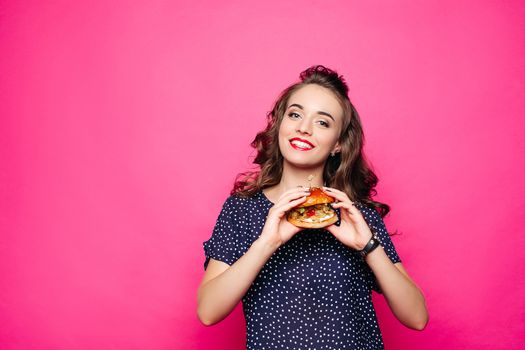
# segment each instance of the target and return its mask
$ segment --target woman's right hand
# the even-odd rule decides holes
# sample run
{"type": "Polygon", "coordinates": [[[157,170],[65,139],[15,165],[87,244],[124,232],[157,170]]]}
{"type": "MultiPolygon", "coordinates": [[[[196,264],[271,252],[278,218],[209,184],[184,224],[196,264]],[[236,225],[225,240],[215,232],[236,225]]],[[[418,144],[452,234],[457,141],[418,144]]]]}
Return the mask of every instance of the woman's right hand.
{"type": "Polygon", "coordinates": [[[268,213],[266,221],[259,239],[260,240],[268,244],[277,248],[285,243],[301,230],[301,228],[295,226],[286,220],[286,212],[292,208],[304,202],[310,193],[309,188],[300,186],[291,189],[283,193],[268,213]]]}

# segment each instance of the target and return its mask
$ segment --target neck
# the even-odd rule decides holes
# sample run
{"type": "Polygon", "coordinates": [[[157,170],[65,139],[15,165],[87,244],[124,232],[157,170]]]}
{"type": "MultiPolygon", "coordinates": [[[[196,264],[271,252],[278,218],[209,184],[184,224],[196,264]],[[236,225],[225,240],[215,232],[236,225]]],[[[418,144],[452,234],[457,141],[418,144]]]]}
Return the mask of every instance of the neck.
{"type": "Polygon", "coordinates": [[[283,171],[282,175],[281,180],[278,186],[281,193],[291,188],[299,186],[310,187],[322,187],[324,183],[323,180],[323,176],[324,164],[321,164],[320,166],[308,168],[301,168],[295,167],[285,161],[283,164],[283,171]],[[309,182],[309,177],[313,177],[309,182]]]}
{"type": "Polygon", "coordinates": [[[322,187],[324,183],[323,176],[324,164],[317,166],[306,168],[302,168],[296,167],[284,161],[283,164],[283,172],[279,184],[265,189],[264,193],[271,202],[276,203],[278,199],[285,191],[298,186],[311,187],[322,187]],[[308,181],[309,176],[313,176],[312,180],[308,181]]]}

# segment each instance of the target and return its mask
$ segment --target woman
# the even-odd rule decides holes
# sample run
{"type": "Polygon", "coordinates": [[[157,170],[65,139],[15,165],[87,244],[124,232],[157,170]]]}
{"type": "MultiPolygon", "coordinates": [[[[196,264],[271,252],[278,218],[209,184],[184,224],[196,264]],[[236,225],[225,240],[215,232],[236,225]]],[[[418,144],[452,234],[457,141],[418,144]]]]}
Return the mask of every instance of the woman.
{"type": "Polygon", "coordinates": [[[204,245],[206,257],[205,267],[206,271],[198,291],[198,318],[206,325],[215,324],[228,315],[242,299],[246,321],[247,349],[383,349],[383,343],[371,298],[372,289],[383,294],[396,318],[408,328],[423,330],[429,321],[424,296],[403,267],[386,229],[382,218],[389,212],[389,206],[372,200],[377,179],[367,163],[362,151],[364,138],[359,117],[348,97],[348,88],[342,76],[324,66],[313,66],[300,74],[301,81],[284,90],[269,114],[267,129],[258,134],[251,145],[259,151],[253,163],[260,164],[260,171],[240,175],[229,198],[225,202],[211,237],[204,245]],[[324,229],[301,229],[286,221],[286,212],[305,201],[311,187],[322,187],[325,192],[336,199],[335,207],[340,220],[324,229]]]}

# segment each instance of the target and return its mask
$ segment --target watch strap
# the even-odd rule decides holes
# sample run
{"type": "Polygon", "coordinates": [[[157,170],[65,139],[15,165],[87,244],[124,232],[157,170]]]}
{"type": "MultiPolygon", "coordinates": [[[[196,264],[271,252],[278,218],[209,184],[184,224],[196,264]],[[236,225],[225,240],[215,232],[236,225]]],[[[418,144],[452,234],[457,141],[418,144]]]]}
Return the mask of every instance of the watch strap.
{"type": "Polygon", "coordinates": [[[359,251],[360,255],[364,258],[371,252],[375,249],[380,245],[380,243],[376,236],[374,232],[372,232],[373,234],[369,241],[368,242],[363,249],[359,251]]]}

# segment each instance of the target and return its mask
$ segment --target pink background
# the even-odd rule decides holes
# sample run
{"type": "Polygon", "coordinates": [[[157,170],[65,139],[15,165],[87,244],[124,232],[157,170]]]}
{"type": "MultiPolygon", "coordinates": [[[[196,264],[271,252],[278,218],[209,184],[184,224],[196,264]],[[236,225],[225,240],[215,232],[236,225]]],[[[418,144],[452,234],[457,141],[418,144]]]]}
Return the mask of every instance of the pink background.
{"type": "Polygon", "coordinates": [[[51,1],[1,1],[0,9],[0,349],[243,349],[244,323],[240,308],[218,325],[206,329],[196,318],[196,290],[203,272],[202,242],[209,236],[236,174],[247,169],[254,154],[249,146],[277,95],[308,66],[321,63],[338,70],[349,81],[351,97],[361,115],[367,139],[366,151],[380,178],[378,199],[393,206],[386,227],[403,233],[393,239],[405,266],[426,295],[431,321],[422,333],[406,329],[393,317],[382,296],[374,295],[386,349],[518,349],[525,335],[525,308],[523,212],[525,208],[524,153],[525,71],[525,6],[523,1],[265,1],[248,4],[244,1],[51,1]]]}

